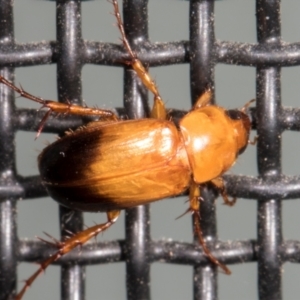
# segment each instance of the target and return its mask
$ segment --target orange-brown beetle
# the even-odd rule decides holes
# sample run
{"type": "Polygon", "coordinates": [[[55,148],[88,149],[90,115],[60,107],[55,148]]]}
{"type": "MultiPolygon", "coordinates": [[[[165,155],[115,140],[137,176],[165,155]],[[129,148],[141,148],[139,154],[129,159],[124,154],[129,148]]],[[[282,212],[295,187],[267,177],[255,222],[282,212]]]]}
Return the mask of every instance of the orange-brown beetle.
{"type": "Polygon", "coordinates": [[[211,261],[223,269],[225,273],[230,274],[229,269],[215,258],[207,248],[200,229],[200,196],[199,185],[211,182],[218,186],[227,204],[232,204],[227,198],[220,176],[233,165],[237,157],[247,147],[251,123],[246,113],[247,104],[242,110],[228,110],[209,104],[211,94],[210,89],[201,95],[191,111],[181,119],[177,128],[173,122],[168,120],[165,107],[154,82],[139,60],[127,41],[116,0],[112,0],[124,46],[132,59],[129,63],[145,85],[154,95],[154,105],[150,119],[120,121],[111,111],[89,108],[42,99],[34,96],[17,87],[2,77],[0,81],[10,87],[23,96],[38,103],[49,109],[42,121],[38,133],[40,133],[47,118],[51,112],[86,115],[98,115],[101,119],[67,134],[43,150],[38,159],[40,173],[44,184],[52,197],[61,204],[70,208],[83,211],[107,212],[108,221],[85,230],[59,243],[57,252],[41,264],[40,268],[27,280],[25,285],[15,299],[21,299],[26,290],[40,273],[50,264],[79,245],[83,244],[96,235],[110,227],[117,219],[121,210],[179,194],[189,189],[190,206],[188,210],[194,217],[194,227],[204,251],[211,261]]]}

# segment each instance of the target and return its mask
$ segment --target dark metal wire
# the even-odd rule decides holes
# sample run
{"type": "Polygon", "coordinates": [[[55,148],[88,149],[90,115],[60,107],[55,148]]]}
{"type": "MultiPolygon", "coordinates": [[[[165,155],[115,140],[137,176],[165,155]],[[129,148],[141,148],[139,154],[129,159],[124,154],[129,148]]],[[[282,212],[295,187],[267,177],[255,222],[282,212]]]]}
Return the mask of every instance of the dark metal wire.
{"type": "MultiPolygon", "coordinates": [[[[286,129],[299,130],[300,110],[281,107],[280,90],[280,67],[300,64],[300,43],[282,44],[280,37],[280,13],[279,0],[256,0],[258,43],[253,45],[234,42],[216,42],[214,34],[214,2],[209,0],[190,0],[190,41],[153,44],[148,41],[147,1],[127,0],[124,4],[124,21],[129,40],[141,60],[150,66],[190,63],[191,85],[191,94],[193,101],[209,86],[214,87],[214,66],[219,63],[257,66],[257,82],[256,109],[252,109],[253,125],[259,134],[258,151],[259,178],[234,175],[225,175],[227,189],[230,195],[245,198],[256,198],[258,202],[258,235],[256,241],[217,242],[214,191],[207,189],[203,190],[204,201],[202,207],[202,227],[204,234],[211,238],[211,247],[218,245],[212,253],[226,264],[254,261],[258,262],[259,299],[270,300],[281,299],[281,266],[284,261],[300,261],[299,241],[283,242],[281,218],[281,200],[300,197],[300,176],[287,177],[281,173],[281,133],[286,129]]],[[[152,262],[163,260],[168,263],[194,265],[194,299],[217,299],[217,271],[214,265],[206,268],[208,261],[195,244],[150,240],[149,209],[145,206],[128,210],[126,216],[126,237],[124,241],[113,241],[109,243],[98,243],[101,252],[87,246],[83,247],[79,255],[76,251],[55,263],[62,265],[62,286],[61,299],[84,299],[84,265],[91,264],[125,261],[127,269],[127,298],[133,300],[150,299],[150,266],[152,262]]],[[[13,35],[13,2],[9,0],[0,0],[0,57],[1,75],[13,80],[13,68],[34,65],[53,63],[57,65],[59,101],[67,99],[76,103],[82,103],[81,92],[81,68],[88,63],[115,66],[120,66],[127,55],[121,45],[83,40],[81,32],[80,0],[57,0],[57,40],[48,42],[16,44],[13,35]]],[[[13,104],[13,92],[0,84],[0,173],[0,226],[0,300],[9,299],[15,290],[17,261],[34,261],[48,257],[52,249],[43,242],[19,240],[16,230],[16,201],[20,198],[39,197],[47,195],[38,176],[22,177],[16,173],[15,162],[14,133],[18,130],[36,130],[42,113],[27,109],[16,109],[13,104]]],[[[148,112],[146,91],[130,68],[125,68],[124,87],[124,106],[128,117],[144,117],[148,112]]],[[[68,231],[75,232],[83,228],[82,214],[75,212],[70,220],[70,210],[61,207],[60,214],[62,236],[68,235],[68,231]]],[[[81,125],[83,121],[73,117],[50,118],[43,131],[61,133],[68,129],[81,125]]]]}

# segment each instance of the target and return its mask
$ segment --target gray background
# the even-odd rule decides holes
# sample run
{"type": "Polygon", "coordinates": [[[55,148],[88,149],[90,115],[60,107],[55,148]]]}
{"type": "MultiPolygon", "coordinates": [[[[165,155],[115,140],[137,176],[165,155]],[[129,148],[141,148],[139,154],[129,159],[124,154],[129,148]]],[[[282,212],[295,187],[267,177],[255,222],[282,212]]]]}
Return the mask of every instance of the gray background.
{"type": "MultiPolygon", "coordinates": [[[[15,0],[15,35],[18,42],[49,40],[55,40],[55,3],[35,0],[15,0]]],[[[233,1],[225,0],[216,2],[215,9],[216,37],[221,40],[256,42],[255,15],[255,0],[233,1]]],[[[87,105],[108,108],[122,105],[122,82],[123,72],[121,68],[86,65],[83,70],[83,95],[87,105]]],[[[149,2],[149,36],[152,41],[188,40],[188,17],[189,3],[181,1],[153,1],[149,2]]],[[[255,97],[255,68],[219,65],[216,69],[216,97],[219,104],[229,108],[241,107],[247,101],[255,97]]],[[[174,220],[187,209],[186,198],[177,198],[151,204],[151,232],[154,239],[164,238],[190,242],[192,238],[191,221],[189,216],[174,220]]],[[[18,207],[18,236],[33,239],[36,235],[43,236],[43,230],[58,238],[58,205],[49,198],[19,202],[18,207]]],[[[151,269],[152,282],[151,287],[152,299],[192,299],[192,267],[154,263],[151,269]]],[[[223,240],[256,239],[256,201],[239,199],[235,207],[229,208],[217,203],[219,237],[223,240]]],[[[120,263],[87,267],[87,299],[126,299],[125,284],[125,263],[120,263]]],[[[168,108],[190,109],[189,84],[189,65],[178,65],[169,67],[150,68],[168,108]]],[[[82,4],[83,33],[85,39],[97,40],[117,43],[119,35],[114,18],[110,13],[113,7],[106,1],[90,1],[82,4]]],[[[234,273],[230,276],[219,274],[219,291],[220,299],[257,299],[257,263],[248,263],[229,267],[234,273]]],[[[56,99],[56,65],[29,67],[16,70],[16,83],[21,83],[25,90],[45,98],[56,99]]],[[[17,132],[17,170],[23,175],[33,175],[38,173],[36,158],[47,142],[55,140],[53,135],[44,134],[34,142],[35,133],[17,132]]],[[[33,285],[28,291],[23,299],[59,299],[60,268],[51,266],[33,285]]],[[[300,1],[282,1],[282,30],[283,40],[290,42],[299,40],[299,23],[300,1]]],[[[300,68],[293,67],[282,70],[282,97],[284,106],[297,106],[300,89],[300,68]]],[[[297,133],[285,132],[283,136],[283,171],[287,174],[299,174],[298,150],[300,146],[297,133]]],[[[284,239],[299,239],[299,200],[292,200],[284,202],[283,211],[284,239]]],[[[284,264],[283,291],[284,299],[297,299],[300,293],[299,276],[299,267],[295,264],[284,264]]],[[[251,175],[257,175],[255,147],[250,146],[230,172],[251,175]]],[[[124,212],[121,217],[115,226],[97,238],[99,240],[124,239],[124,212]]],[[[36,270],[37,265],[21,263],[19,267],[19,282],[36,270]]],[[[85,214],[85,224],[89,226],[105,220],[105,214],[85,214]]],[[[35,107],[29,101],[17,99],[19,107],[35,107]]]]}

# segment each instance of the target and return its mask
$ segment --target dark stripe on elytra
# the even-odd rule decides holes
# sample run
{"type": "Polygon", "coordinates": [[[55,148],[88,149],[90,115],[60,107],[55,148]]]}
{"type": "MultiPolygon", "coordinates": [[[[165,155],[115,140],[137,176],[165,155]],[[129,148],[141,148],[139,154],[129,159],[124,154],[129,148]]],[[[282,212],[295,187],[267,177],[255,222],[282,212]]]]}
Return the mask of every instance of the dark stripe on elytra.
{"type": "MultiPolygon", "coordinates": [[[[47,147],[44,150],[39,157],[39,169],[43,181],[54,183],[62,183],[77,180],[82,180],[83,172],[95,159],[101,160],[101,155],[99,149],[101,147],[102,131],[99,127],[97,130],[85,130],[85,129],[77,131],[69,135],[63,137],[47,147]]],[[[115,138],[112,136],[108,138],[115,138]]],[[[106,136],[106,143],[108,140],[106,136]]]]}
{"type": "Polygon", "coordinates": [[[49,193],[51,197],[61,204],[73,209],[81,211],[91,211],[89,212],[98,211],[106,211],[110,210],[126,208],[128,205],[127,201],[127,206],[122,207],[122,204],[120,207],[120,202],[116,205],[116,199],[107,195],[103,194],[95,194],[93,188],[89,186],[80,187],[74,186],[70,187],[50,186],[49,193]]]}

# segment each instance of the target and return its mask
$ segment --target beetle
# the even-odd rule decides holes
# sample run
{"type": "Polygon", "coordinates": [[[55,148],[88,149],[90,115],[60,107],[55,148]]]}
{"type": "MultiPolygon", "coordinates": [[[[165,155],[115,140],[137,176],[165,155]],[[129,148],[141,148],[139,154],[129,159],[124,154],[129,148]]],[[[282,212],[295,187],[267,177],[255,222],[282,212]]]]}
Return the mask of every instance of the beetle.
{"type": "Polygon", "coordinates": [[[210,103],[212,90],[208,89],[199,98],[191,110],[179,122],[178,126],[168,119],[165,106],[155,83],[131,47],[126,37],[118,6],[117,0],[111,0],[124,46],[131,58],[127,63],[133,68],[143,83],[154,96],[154,103],[150,119],[120,120],[112,111],[79,106],[68,103],[61,103],[36,97],[0,76],[0,82],[10,87],[22,96],[38,103],[48,110],[41,122],[37,134],[39,135],[50,113],[57,113],[99,116],[99,120],[91,122],[75,131],[70,131],[42,151],[38,158],[39,171],[44,185],[53,199],[65,206],[79,211],[106,212],[108,221],[89,228],[72,236],[56,245],[59,250],[43,262],[40,267],[28,280],[15,299],[21,299],[27,289],[41,272],[49,265],[77,246],[85,243],[114,224],[118,218],[120,210],[149,203],[182,193],[189,189],[189,207],[187,211],[193,214],[194,230],[207,257],[227,274],[231,271],[213,256],[207,247],[201,231],[199,210],[201,197],[199,186],[211,182],[219,188],[226,204],[234,204],[228,198],[221,177],[235,162],[237,158],[247,147],[251,125],[247,112],[248,102],[241,110],[228,110],[210,103]]]}

